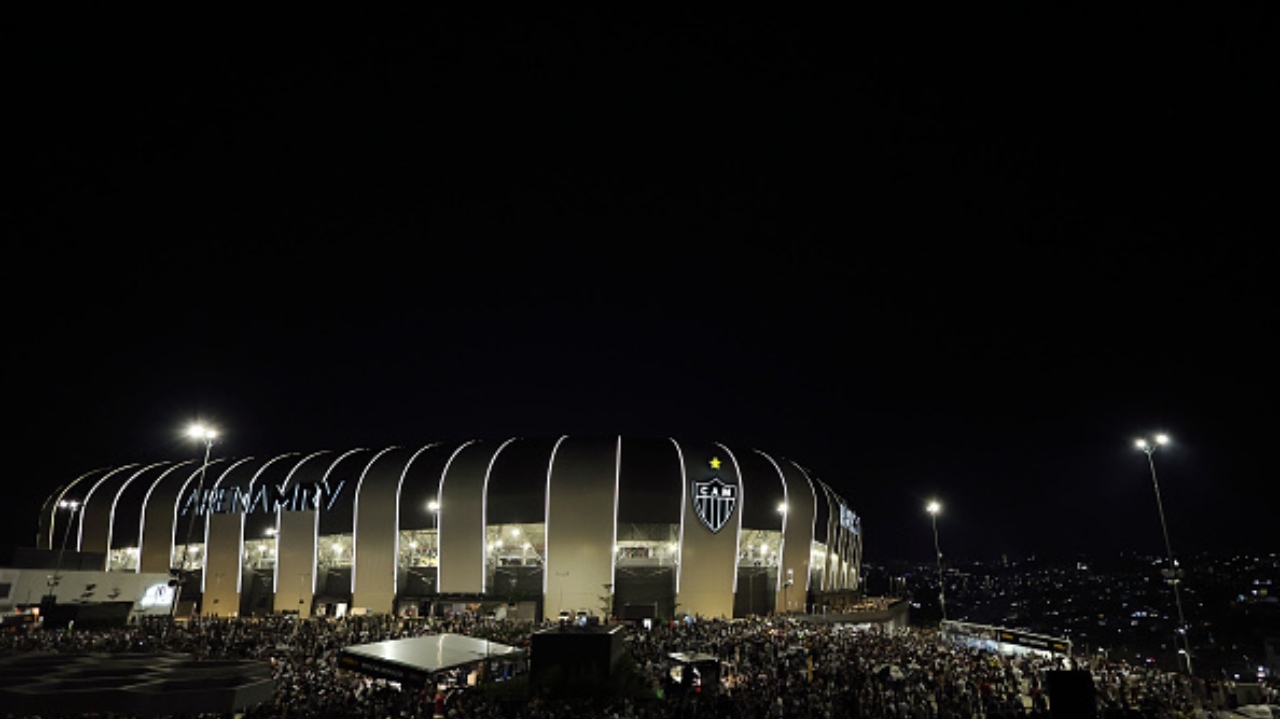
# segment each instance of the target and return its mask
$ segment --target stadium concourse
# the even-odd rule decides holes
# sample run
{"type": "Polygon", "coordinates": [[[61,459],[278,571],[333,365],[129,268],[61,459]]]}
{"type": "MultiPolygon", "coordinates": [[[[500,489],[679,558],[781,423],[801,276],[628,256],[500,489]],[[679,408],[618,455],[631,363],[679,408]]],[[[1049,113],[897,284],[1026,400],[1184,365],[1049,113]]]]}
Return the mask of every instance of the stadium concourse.
{"type": "MultiPolygon", "coordinates": [[[[244,717],[430,717],[439,709],[447,717],[487,718],[614,717],[629,719],[679,716],[790,717],[987,718],[1045,716],[1052,705],[1050,673],[1065,669],[1090,672],[1102,717],[1211,717],[1209,710],[1230,702],[1223,686],[1190,682],[1186,677],[1104,660],[1075,661],[1062,656],[1006,655],[946,640],[938,632],[848,624],[810,623],[793,617],[677,622],[627,628],[625,644],[638,689],[623,696],[562,701],[501,692],[502,678],[514,688],[522,663],[504,657],[486,673],[452,670],[429,677],[424,686],[409,686],[342,669],[340,659],[344,647],[452,632],[516,647],[527,646],[534,627],[524,623],[464,616],[408,621],[385,615],[339,619],[252,618],[205,618],[186,624],[155,621],[128,628],[82,632],[21,630],[0,634],[0,652],[8,656],[97,653],[123,655],[172,651],[205,660],[253,660],[269,663],[276,685],[272,698],[245,710],[244,717]],[[670,670],[669,655],[679,652],[718,656],[722,667],[719,686],[700,693],[663,692],[670,670]],[[470,677],[489,676],[481,687],[467,687],[470,677]]],[[[1267,698],[1276,702],[1277,686],[1267,685],[1267,698]]],[[[191,705],[183,714],[200,715],[205,709],[191,705]]]]}

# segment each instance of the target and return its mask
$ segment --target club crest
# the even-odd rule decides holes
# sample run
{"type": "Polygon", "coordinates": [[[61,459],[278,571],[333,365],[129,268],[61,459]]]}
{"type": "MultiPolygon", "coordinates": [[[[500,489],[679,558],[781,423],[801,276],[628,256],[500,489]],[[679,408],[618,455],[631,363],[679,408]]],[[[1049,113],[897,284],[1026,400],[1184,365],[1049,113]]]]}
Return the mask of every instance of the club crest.
{"type": "Polygon", "coordinates": [[[719,532],[733,512],[736,505],[738,487],[724,482],[716,476],[709,481],[693,483],[694,493],[693,502],[698,518],[714,533],[719,532]]]}

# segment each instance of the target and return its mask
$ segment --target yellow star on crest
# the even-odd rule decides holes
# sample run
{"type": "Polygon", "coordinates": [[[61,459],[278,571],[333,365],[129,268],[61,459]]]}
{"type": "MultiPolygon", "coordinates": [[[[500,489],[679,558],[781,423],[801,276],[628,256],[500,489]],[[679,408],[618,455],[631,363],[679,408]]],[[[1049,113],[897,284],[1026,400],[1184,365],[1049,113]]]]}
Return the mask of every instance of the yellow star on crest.
{"type": "Polygon", "coordinates": [[[721,459],[720,461],[717,457],[713,457],[710,461],[710,465],[712,469],[719,469],[721,464],[721,459]]]}

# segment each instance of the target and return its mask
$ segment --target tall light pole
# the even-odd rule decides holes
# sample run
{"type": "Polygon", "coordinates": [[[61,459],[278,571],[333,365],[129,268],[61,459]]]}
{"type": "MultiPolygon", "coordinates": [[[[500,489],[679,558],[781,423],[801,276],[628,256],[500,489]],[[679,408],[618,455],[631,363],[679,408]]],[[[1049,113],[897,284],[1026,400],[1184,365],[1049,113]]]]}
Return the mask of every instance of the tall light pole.
{"type": "Polygon", "coordinates": [[[192,532],[197,518],[202,512],[204,499],[203,490],[213,444],[218,435],[216,430],[199,423],[194,423],[187,428],[188,437],[204,442],[205,446],[203,461],[200,468],[195,500],[183,545],[181,563],[178,569],[177,586],[171,612],[175,613],[182,597],[183,589],[187,579],[188,564],[190,556],[190,545],[192,532]]]}
{"type": "Polygon", "coordinates": [[[939,599],[942,621],[946,622],[945,593],[945,588],[941,563],[942,555],[940,548],[939,538],[937,526],[937,516],[941,510],[941,506],[938,501],[934,500],[929,502],[926,509],[931,516],[935,545],[938,578],[939,582],[939,599]]]}
{"type": "Polygon", "coordinates": [[[1178,618],[1178,625],[1175,638],[1180,637],[1182,641],[1182,647],[1178,651],[1185,656],[1187,675],[1193,675],[1192,662],[1186,624],[1180,594],[1181,571],[1177,567],[1172,551],[1157,477],[1153,459],[1153,455],[1157,447],[1170,443],[1169,437],[1164,434],[1156,434],[1152,440],[1142,438],[1135,440],[1135,447],[1146,454],[1153,484],[1167,557],[1168,567],[1164,572],[1172,586],[1178,618]]]}
{"type": "Polygon", "coordinates": [[[434,565],[436,575],[432,584],[432,599],[429,611],[429,617],[434,621],[436,606],[436,598],[438,597],[440,580],[439,574],[440,570],[440,546],[438,521],[441,505],[435,498],[427,503],[427,509],[432,513],[433,525],[434,565]]]}
{"type": "MultiPolygon", "coordinates": [[[[794,575],[790,570],[786,570],[786,578],[783,582],[784,596],[784,613],[789,613],[790,609],[789,604],[789,588],[794,582],[794,575]]],[[[788,510],[788,506],[784,500],[778,504],[776,510],[781,516],[781,529],[780,534],[785,536],[786,524],[788,510]]],[[[780,552],[778,558],[777,564],[780,575],[783,572],[785,561],[784,553],[780,552]]],[[[776,604],[776,594],[773,602],[776,604]]],[[[785,549],[785,544],[780,548],[785,549]]]]}
{"type": "Polygon", "coordinates": [[[71,529],[77,510],[81,507],[81,503],[76,500],[59,500],[57,504],[58,509],[69,510],[69,515],[57,558],[55,571],[49,582],[50,594],[52,594],[54,589],[60,584],[61,578],[60,574],[66,547],[71,529]]]}
{"type": "Polygon", "coordinates": [[[191,537],[196,517],[202,513],[203,491],[213,443],[218,435],[217,431],[200,423],[196,423],[188,426],[187,433],[188,437],[204,442],[205,446],[203,461],[200,468],[193,513],[188,522],[188,527],[183,546],[183,554],[181,562],[181,570],[185,571],[187,567],[191,537]]]}

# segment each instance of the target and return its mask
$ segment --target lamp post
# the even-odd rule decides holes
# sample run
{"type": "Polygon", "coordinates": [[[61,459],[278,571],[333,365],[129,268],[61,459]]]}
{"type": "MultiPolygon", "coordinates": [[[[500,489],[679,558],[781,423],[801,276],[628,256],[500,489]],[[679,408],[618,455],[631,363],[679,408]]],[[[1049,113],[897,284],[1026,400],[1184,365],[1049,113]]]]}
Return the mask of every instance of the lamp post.
{"type": "MultiPolygon", "coordinates": [[[[789,604],[789,588],[794,582],[793,574],[788,569],[788,576],[783,584],[784,596],[784,613],[789,613],[790,609],[789,604]]],[[[781,516],[781,529],[780,533],[785,536],[788,506],[784,500],[778,504],[776,510],[781,516]]],[[[780,573],[782,570],[785,558],[780,551],[778,558],[777,565],[780,573]]],[[[773,602],[776,606],[776,593],[773,602]]],[[[786,548],[784,543],[781,548],[786,548]]]]}
{"type": "Polygon", "coordinates": [[[937,526],[937,516],[941,510],[941,506],[938,501],[934,500],[929,502],[926,509],[931,516],[935,545],[937,569],[939,584],[939,599],[941,614],[941,621],[946,622],[945,591],[941,561],[942,557],[937,526]]]}
{"type": "Polygon", "coordinates": [[[53,590],[60,584],[63,559],[71,528],[74,522],[76,513],[82,505],[78,500],[59,500],[56,508],[69,510],[69,515],[57,558],[54,572],[49,582],[49,593],[53,595],[53,590]]]}
{"type": "Polygon", "coordinates": [[[189,546],[196,517],[202,513],[203,491],[213,443],[218,435],[217,431],[202,424],[197,423],[189,426],[186,434],[191,438],[204,442],[205,450],[197,484],[195,510],[188,523],[187,533],[184,542],[181,569],[186,571],[189,552],[189,546]]]}
{"type": "Polygon", "coordinates": [[[196,494],[192,515],[188,521],[188,526],[182,549],[181,563],[178,569],[177,583],[172,612],[176,613],[178,605],[182,598],[183,589],[187,579],[191,537],[197,516],[203,514],[203,491],[213,443],[219,434],[216,430],[199,423],[195,423],[186,428],[188,437],[204,442],[205,450],[202,463],[199,472],[196,494]]]}
{"type": "Polygon", "coordinates": [[[427,508],[432,514],[433,526],[433,544],[435,577],[431,587],[432,593],[432,600],[429,609],[429,615],[434,622],[437,599],[439,592],[440,580],[439,576],[440,568],[440,546],[438,521],[441,505],[435,498],[427,503],[427,508]]]}
{"type": "Polygon", "coordinates": [[[428,502],[427,507],[432,516],[433,524],[433,535],[434,549],[436,553],[437,565],[438,567],[439,551],[439,530],[438,526],[439,516],[439,511],[441,507],[440,503],[433,499],[428,502]]]}
{"type": "Polygon", "coordinates": [[[1146,454],[1154,489],[1168,563],[1168,567],[1164,572],[1168,580],[1172,584],[1178,618],[1178,626],[1174,638],[1181,637],[1182,648],[1178,650],[1186,659],[1186,671],[1189,676],[1193,674],[1192,661],[1187,630],[1180,594],[1180,571],[1177,567],[1172,551],[1157,477],[1153,459],[1153,455],[1157,447],[1170,443],[1169,437],[1164,434],[1157,434],[1150,440],[1143,438],[1135,440],[1135,447],[1146,454]]]}

